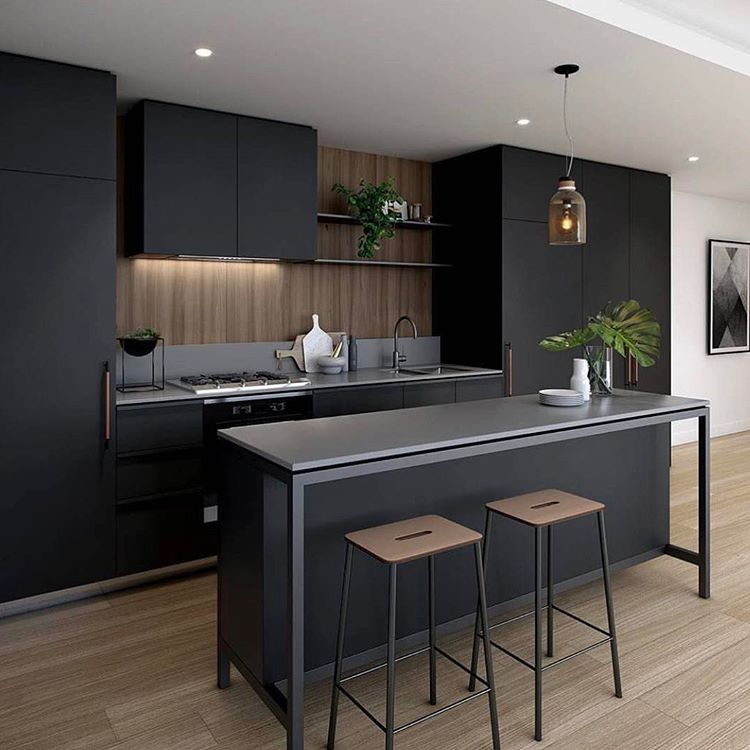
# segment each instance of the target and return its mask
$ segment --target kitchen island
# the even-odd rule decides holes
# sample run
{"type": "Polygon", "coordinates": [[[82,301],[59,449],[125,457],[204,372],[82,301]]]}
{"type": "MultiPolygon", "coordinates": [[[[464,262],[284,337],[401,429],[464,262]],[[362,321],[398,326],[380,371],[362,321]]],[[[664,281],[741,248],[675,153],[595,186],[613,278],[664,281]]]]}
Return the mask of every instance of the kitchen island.
{"type": "MultiPolygon", "coordinates": [[[[480,531],[486,501],[552,486],[606,502],[612,561],[623,567],[666,553],[698,566],[699,596],[710,596],[709,521],[709,407],[707,401],[625,391],[574,408],[540,406],[535,395],[223,430],[221,452],[218,657],[219,687],[229,684],[229,664],[233,662],[287,729],[288,748],[303,749],[303,682],[329,674],[334,655],[345,532],[433,512],[480,531]],[[669,544],[669,423],[693,417],[699,420],[699,549],[695,552],[669,544]]],[[[347,647],[348,667],[370,661],[382,654],[385,630],[386,576],[377,564],[363,558],[355,562],[347,647]]],[[[488,572],[488,599],[494,613],[520,602],[532,589],[531,533],[499,522],[488,572]]],[[[477,593],[465,586],[472,561],[458,550],[437,563],[437,606],[439,622],[452,629],[472,624],[477,593]]],[[[572,585],[598,573],[597,551],[585,519],[578,519],[559,531],[556,562],[559,583],[572,585]]],[[[399,576],[399,594],[412,606],[402,606],[396,632],[402,645],[412,645],[426,638],[426,590],[423,571],[407,565],[399,576]]]]}

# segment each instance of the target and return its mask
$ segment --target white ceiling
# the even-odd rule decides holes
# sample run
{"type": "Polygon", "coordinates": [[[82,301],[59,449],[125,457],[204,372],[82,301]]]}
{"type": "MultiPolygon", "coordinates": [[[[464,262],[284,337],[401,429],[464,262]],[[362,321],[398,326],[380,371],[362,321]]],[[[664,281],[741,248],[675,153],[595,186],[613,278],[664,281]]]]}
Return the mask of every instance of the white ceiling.
{"type": "MultiPolygon", "coordinates": [[[[323,144],[432,160],[499,142],[557,151],[566,149],[561,123],[561,81],[550,71],[557,63],[578,62],[583,70],[571,81],[571,125],[579,154],[592,159],[672,173],[676,188],[750,201],[750,149],[746,148],[750,121],[750,77],[545,0],[380,0],[376,3],[327,0],[0,0],[0,49],[107,69],[117,74],[122,101],[146,97],[310,124],[318,128],[323,144]],[[214,48],[215,56],[202,61],[192,53],[198,45],[214,48]],[[521,115],[531,117],[532,124],[523,130],[514,124],[521,115]],[[695,152],[702,160],[688,165],[686,157],[695,152]]],[[[697,13],[705,3],[695,0],[681,3],[652,0],[662,6],[691,6],[697,13]]],[[[709,5],[743,10],[741,0],[713,0],[709,5]]],[[[749,28],[729,21],[734,45],[749,28]]]]}

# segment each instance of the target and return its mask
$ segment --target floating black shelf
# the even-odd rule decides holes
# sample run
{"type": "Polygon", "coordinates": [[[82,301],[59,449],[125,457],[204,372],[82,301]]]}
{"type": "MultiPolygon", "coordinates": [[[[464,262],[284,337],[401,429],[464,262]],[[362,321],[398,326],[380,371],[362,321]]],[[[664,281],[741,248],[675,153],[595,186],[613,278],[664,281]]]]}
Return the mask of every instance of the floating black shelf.
{"type": "MultiPolygon", "coordinates": [[[[317,213],[318,223],[333,223],[354,225],[361,224],[358,218],[350,215],[329,213],[317,213]]],[[[396,226],[408,229],[417,229],[426,230],[438,228],[449,228],[453,225],[435,222],[416,221],[408,220],[396,221],[396,226]]]]}

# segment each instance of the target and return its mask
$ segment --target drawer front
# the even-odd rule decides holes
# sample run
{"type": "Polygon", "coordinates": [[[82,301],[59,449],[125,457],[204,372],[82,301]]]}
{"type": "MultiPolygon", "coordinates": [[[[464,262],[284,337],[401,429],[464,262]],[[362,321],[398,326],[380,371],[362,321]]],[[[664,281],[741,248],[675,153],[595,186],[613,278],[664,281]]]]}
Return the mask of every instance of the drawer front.
{"type": "Polygon", "coordinates": [[[118,458],[117,468],[117,500],[204,487],[205,481],[204,456],[202,448],[175,451],[171,454],[161,454],[118,458]]]}
{"type": "Polygon", "coordinates": [[[481,377],[456,379],[456,401],[459,402],[503,397],[505,395],[504,388],[504,380],[503,376],[485,376],[481,377]]]}
{"type": "Polygon", "coordinates": [[[202,493],[193,493],[164,499],[159,501],[128,504],[119,506],[117,516],[117,575],[126,575],[188,561],[215,554],[212,540],[215,535],[215,524],[204,524],[203,500],[202,493]]]}
{"type": "Polygon", "coordinates": [[[316,391],[314,395],[314,417],[334,416],[394,409],[399,409],[403,407],[403,386],[376,386],[374,387],[353,387],[316,391]]]}
{"type": "Polygon", "coordinates": [[[126,407],[119,407],[117,411],[117,449],[119,453],[134,452],[201,444],[203,440],[203,405],[201,401],[163,405],[154,405],[126,407]]]}
{"type": "Polygon", "coordinates": [[[439,381],[439,382],[408,385],[404,386],[404,408],[450,403],[453,403],[456,399],[456,386],[455,381],[439,381]]]}

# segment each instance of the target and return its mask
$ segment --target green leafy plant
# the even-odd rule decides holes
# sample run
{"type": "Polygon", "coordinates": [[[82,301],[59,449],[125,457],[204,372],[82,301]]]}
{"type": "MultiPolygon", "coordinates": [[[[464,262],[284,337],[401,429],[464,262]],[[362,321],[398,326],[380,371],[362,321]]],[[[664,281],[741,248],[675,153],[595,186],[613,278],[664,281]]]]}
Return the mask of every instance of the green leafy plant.
{"type": "Polygon", "coordinates": [[[362,224],[363,232],[358,241],[358,256],[371,259],[381,246],[381,240],[393,238],[396,232],[396,224],[401,218],[400,213],[392,208],[392,203],[404,201],[395,187],[393,177],[376,185],[362,179],[359,184],[359,190],[355,191],[339,183],[334,184],[332,190],[346,198],[349,207],[362,224]]]}
{"type": "MultiPolygon", "coordinates": [[[[612,347],[620,356],[625,357],[630,353],[642,367],[652,366],[660,354],[661,338],[661,329],[651,310],[643,307],[635,300],[627,300],[616,303],[608,303],[597,315],[590,317],[585,328],[577,329],[548,337],[539,342],[539,346],[548,351],[565,351],[584,346],[595,339],[600,339],[603,345],[612,347]]],[[[584,348],[584,354],[589,362],[591,372],[598,377],[598,371],[591,360],[588,350],[584,348]]]]}
{"type": "Polygon", "coordinates": [[[141,327],[126,335],[124,338],[131,339],[155,339],[159,338],[159,332],[152,328],[148,327],[141,327]]]}

